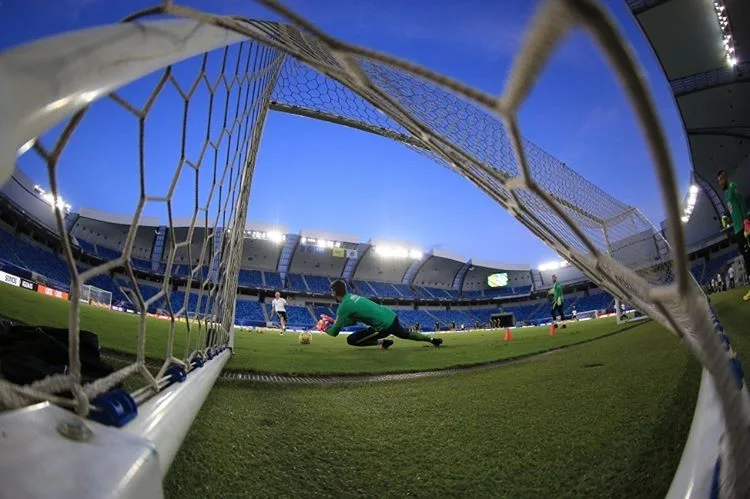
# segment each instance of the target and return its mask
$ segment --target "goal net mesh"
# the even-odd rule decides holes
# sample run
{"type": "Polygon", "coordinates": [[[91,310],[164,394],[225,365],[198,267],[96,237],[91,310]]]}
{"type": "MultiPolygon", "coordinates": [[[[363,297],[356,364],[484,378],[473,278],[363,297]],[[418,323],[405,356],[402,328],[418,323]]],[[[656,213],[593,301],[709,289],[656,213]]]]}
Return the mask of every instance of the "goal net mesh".
{"type": "MultiPolygon", "coordinates": [[[[71,299],[71,373],[29,388],[0,385],[1,400],[12,407],[63,389],[73,389],[72,405],[85,415],[90,397],[137,369],[147,376],[154,391],[169,362],[187,362],[195,354],[226,342],[231,331],[244,226],[255,159],[266,112],[275,110],[332,121],[395,139],[470,180],[564,258],[582,270],[593,282],[677,334],[712,375],[727,425],[722,447],[721,490],[729,495],[746,496],[750,493],[750,441],[747,406],[733,369],[731,350],[724,348],[704,294],[690,274],[680,217],[680,203],[668,148],[652,101],[632,53],[606,13],[592,0],[553,0],[545,2],[531,24],[501,96],[490,95],[416,65],[335,39],[273,0],[261,1],[289,24],[215,15],[168,1],[160,7],[134,15],[128,22],[150,22],[165,14],[170,19],[188,19],[246,40],[164,68],[143,80],[152,87],[144,103],[128,99],[127,88],[108,91],[89,107],[93,109],[106,101],[136,128],[138,195],[121,256],[79,273],[59,209],[56,213],[74,294],[90,279],[117,269],[123,270],[136,297],[141,319],[133,340],[137,343],[137,361],[93,387],[80,386],[77,346],[79,299],[71,299]],[[522,136],[516,116],[560,41],[575,28],[587,31],[606,57],[631,103],[650,150],[667,211],[670,243],[639,210],[619,201],[522,136]],[[140,290],[132,249],[144,206],[156,203],[164,207],[170,235],[161,284],[156,292],[146,297],[140,290]],[[148,131],[166,93],[182,103],[184,111],[175,130],[178,154],[168,163],[154,151],[163,144],[149,145],[148,131]],[[146,312],[157,303],[167,312],[170,322],[165,367],[154,377],[145,368],[146,312]],[[174,219],[175,188],[185,176],[195,179],[184,195],[193,201],[189,223],[177,226],[174,219]],[[182,300],[173,300],[174,265],[187,257],[189,272],[182,300]],[[148,186],[148,170],[167,167],[175,171],[171,185],[148,186]],[[184,332],[183,349],[177,349],[178,323],[184,332]],[[183,319],[195,312],[195,324],[183,319]],[[195,107],[204,109],[196,118],[195,107]]],[[[44,161],[53,195],[58,196],[58,176],[66,167],[64,153],[79,126],[84,126],[89,108],[84,108],[57,132],[56,139],[48,143],[40,136],[28,153],[44,161]]]]}
{"type": "Polygon", "coordinates": [[[93,154],[106,148],[108,140],[124,142],[132,153],[133,170],[116,172],[121,196],[133,198],[130,220],[123,224],[123,234],[109,246],[117,246],[93,255],[100,263],[85,269],[77,261],[77,244],[66,229],[65,215],[56,205],[55,214],[70,283],[69,370],[27,386],[17,386],[0,379],[0,403],[9,409],[47,399],[85,415],[92,409],[91,401],[132,375],[143,382],[131,393],[139,404],[166,386],[169,367],[176,363],[188,372],[196,367],[195,358],[205,360],[228,344],[233,324],[238,274],[253,167],[270,97],[283,58],[277,50],[249,40],[193,57],[110,92],[33,141],[28,151],[18,159],[18,166],[45,172],[53,195],[58,196],[60,178],[71,178],[77,166],[65,153],[80,154],[81,148],[91,147],[93,154]],[[132,337],[135,359],[108,376],[82,385],[78,342],[82,306],[111,304],[113,293],[119,293],[138,316],[136,329],[117,333],[132,337]],[[147,212],[166,222],[163,255],[158,262],[143,260],[141,239],[152,241],[155,227],[147,227],[147,212]],[[100,149],[77,141],[79,131],[97,125],[102,116],[118,124],[115,138],[102,131],[100,149]],[[160,369],[149,369],[146,363],[146,341],[167,345],[164,352],[149,352],[165,359],[160,369]],[[157,315],[167,320],[166,342],[163,329],[151,333],[149,317],[157,315]],[[159,113],[167,107],[183,110],[176,123],[168,123],[159,113]],[[153,170],[169,171],[167,183],[153,182],[153,170]],[[165,141],[162,127],[173,124],[174,133],[165,141]]]}

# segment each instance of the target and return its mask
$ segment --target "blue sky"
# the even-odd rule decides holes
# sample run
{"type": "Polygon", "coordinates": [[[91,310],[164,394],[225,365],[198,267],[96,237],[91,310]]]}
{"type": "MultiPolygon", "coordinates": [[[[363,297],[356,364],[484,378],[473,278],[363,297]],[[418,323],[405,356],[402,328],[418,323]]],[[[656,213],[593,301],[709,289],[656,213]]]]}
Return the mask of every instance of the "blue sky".
{"type": "MultiPolygon", "coordinates": [[[[284,224],[293,232],[305,227],[355,234],[364,240],[375,238],[408,242],[425,250],[436,246],[465,256],[508,262],[539,263],[555,257],[551,251],[469,182],[399,144],[355,130],[295,116],[273,113],[269,114],[254,176],[249,219],[284,224]],[[344,200],[340,206],[331,201],[337,196],[344,200]]],[[[662,218],[661,200],[646,147],[622,93],[595,48],[580,32],[567,38],[520,112],[523,135],[624,202],[637,206],[657,225],[662,218]]],[[[346,40],[409,59],[489,92],[499,93],[537,2],[522,0],[449,1],[445,0],[289,0],[287,4],[327,31],[346,40]]],[[[78,132],[82,136],[65,159],[76,167],[60,172],[61,191],[76,207],[85,206],[117,213],[131,213],[134,205],[130,191],[135,154],[118,135],[127,133],[109,120],[105,104],[102,112],[78,132]]],[[[0,49],[64,31],[114,22],[131,12],[154,4],[149,0],[0,0],[0,49]]],[[[659,64],[622,0],[608,0],[607,5],[630,40],[647,75],[668,134],[682,190],[686,190],[691,167],[681,122],[659,64]]],[[[274,16],[248,0],[194,0],[183,2],[198,8],[273,20],[274,16]]],[[[159,146],[169,147],[174,138],[173,128],[181,119],[180,108],[163,105],[159,146]]],[[[39,184],[47,184],[41,164],[23,156],[19,163],[39,184]]],[[[172,172],[152,167],[147,174],[150,185],[164,185],[172,172]]],[[[147,214],[164,216],[164,207],[147,207],[147,214]]],[[[177,204],[176,211],[188,209],[177,204]]]]}

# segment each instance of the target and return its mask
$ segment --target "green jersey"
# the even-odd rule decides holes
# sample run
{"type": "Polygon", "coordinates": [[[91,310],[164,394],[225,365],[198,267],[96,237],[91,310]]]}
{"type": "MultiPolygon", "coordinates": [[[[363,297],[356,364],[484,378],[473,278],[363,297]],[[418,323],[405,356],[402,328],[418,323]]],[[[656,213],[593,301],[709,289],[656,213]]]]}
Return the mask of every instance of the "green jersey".
{"type": "Polygon", "coordinates": [[[558,301],[562,302],[563,298],[563,287],[559,279],[553,285],[553,300],[556,304],[558,301]]]}
{"type": "Polygon", "coordinates": [[[725,191],[725,200],[729,208],[733,227],[735,234],[744,231],[743,222],[746,216],[746,208],[745,201],[734,182],[729,182],[726,190],[725,191]]]}
{"type": "Polygon", "coordinates": [[[337,336],[342,328],[360,322],[372,327],[379,331],[383,331],[392,325],[397,315],[388,308],[377,304],[369,299],[350,293],[344,296],[338,308],[335,323],[328,328],[327,333],[332,336],[337,336]]]}

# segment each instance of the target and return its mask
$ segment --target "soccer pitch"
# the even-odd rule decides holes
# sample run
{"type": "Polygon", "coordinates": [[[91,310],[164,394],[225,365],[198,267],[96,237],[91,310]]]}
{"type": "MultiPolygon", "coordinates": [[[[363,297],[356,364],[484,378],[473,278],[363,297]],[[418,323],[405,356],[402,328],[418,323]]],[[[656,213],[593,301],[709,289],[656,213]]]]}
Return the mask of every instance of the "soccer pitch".
{"type": "MultiPolygon", "coordinates": [[[[550,338],[548,328],[515,329],[513,340],[505,345],[502,332],[445,334],[446,347],[440,349],[399,340],[391,350],[349,347],[343,339],[315,335],[310,346],[298,345],[296,334],[237,332],[236,354],[228,368],[281,373],[377,373],[434,369],[518,357],[570,345],[566,350],[490,369],[435,378],[384,383],[320,385],[257,383],[219,380],[211,392],[170,470],[165,485],[168,498],[199,494],[215,497],[447,497],[663,497],[671,482],[691,424],[701,369],[677,339],[650,321],[618,333],[618,326],[610,319],[574,324],[550,338]]],[[[30,323],[66,326],[68,303],[4,285],[0,294],[0,315],[30,323]]],[[[82,327],[98,333],[105,348],[133,352],[136,317],[85,306],[81,313],[82,327]]],[[[740,301],[743,289],[712,296],[719,316],[742,360],[750,351],[746,325],[750,319],[750,304],[740,301]]],[[[149,319],[148,356],[159,359],[165,350],[167,321],[149,319]]]]}
{"type": "MultiPolygon", "coordinates": [[[[511,342],[504,342],[504,331],[496,331],[444,334],[445,346],[438,349],[426,344],[397,339],[393,347],[384,355],[374,355],[371,348],[354,348],[347,345],[344,335],[334,338],[321,334],[315,334],[310,345],[299,344],[296,332],[279,336],[278,331],[266,330],[259,332],[238,330],[235,335],[235,354],[227,365],[227,370],[261,372],[281,374],[352,374],[409,372],[472,365],[533,354],[587,341],[616,332],[624,327],[616,325],[613,318],[572,324],[566,329],[561,329],[551,338],[547,327],[515,329],[511,342]]],[[[4,286],[0,298],[0,315],[10,319],[32,324],[67,327],[69,303],[64,301],[14,287],[4,286]]],[[[135,353],[138,316],[81,304],[81,329],[96,332],[104,348],[131,354],[135,353]]],[[[146,356],[153,359],[163,359],[167,348],[169,321],[147,317],[146,356]]],[[[175,352],[179,354],[184,351],[185,333],[184,321],[175,324],[175,352]]]]}

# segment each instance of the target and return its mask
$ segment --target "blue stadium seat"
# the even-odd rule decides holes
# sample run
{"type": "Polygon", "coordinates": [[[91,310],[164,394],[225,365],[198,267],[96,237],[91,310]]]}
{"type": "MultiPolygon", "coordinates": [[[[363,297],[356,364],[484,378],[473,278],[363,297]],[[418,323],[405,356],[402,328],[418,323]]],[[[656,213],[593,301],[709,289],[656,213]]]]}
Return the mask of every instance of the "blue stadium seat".
{"type": "Polygon", "coordinates": [[[330,284],[331,282],[328,277],[320,276],[305,275],[305,279],[308,285],[310,291],[314,293],[319,293],[329,295],[331,291],[330,288],[330,284]]]}
{"type": "Polygon", "coordinates": [[[235,322],[239,325],[246,326],[265,326],[265,318],[262,309],[262,304],[254,300],[245,300],[239,299],[237,301],[235,322]]]}
{"type": "Polygon", "coordinates": [[[603,292],[599,292],[597,293],[593,293],[588,296],[584,296],[579,298],[575,301],[575,305],[577,312],[582,312],[594,310],[606,310],[613,307],[614,298],[609,293],[603,292]]]}
{"type": "Polygon", "coordinates": [[[484,290],[484,297],[489,298],[514,296],[514,291],[512,287],[508,286],[503,287],[489,288],[484,290]]]}
{"type": "MultiPolygon", "coordinates": [[[[131,263],[134,269],[142,271],[152,273],[152,267],[151,262],[144,260],[136,258],[131,258],[131,263]]],[[[162,272],[163,274],[163,269],[162,272]]]]}
{"type": "Polygon", "coordinates": [[[728,261],[740,255],[739,252],[734,248],[731,250],[726,252],[719,256],[714,256],[707,264],[704,275],[704,282],[701,284],[708,284],[718,273],[723,271],[723,267],[726,265],[728,261]]]}
{"type": "Polygon", "coordinates": [[[427,312],[423,310],[402,310],[398,309],[394,311],[397,315],[402,326],[407,327],[413,326],[414,324],[419,323],[423,331],[434,331],[436,319],[427,312]]]}
{"type": "Polygon", "coordinates": [[[526,285],[528,286],[517,286],[513,288],[515,296],[516,295],[526,295],[530,293],[531,291],[532,286],[530,285],[526,285]]]}
{"type": "Polygon", "coordinates": [[[77,239],[78,242],[80,247],[84,253],[92,255],[96,255],[96,248],[94,244],[90,243],[89,242],[82,239],[77,239]]]}
{"type": "Polygon", "coordinates": [[[692,264],[690,270],[692,274],[698,283],[703,283],[705,266],[703,260],[692,264]]]}
{"type": "Polygon", "coordinates": [[[275,290],[280,290],[284,288],[282,283],[280,274],[276,272],[264,271],[265,277],[266,287],[275,290]]]}
{"type": "Polygon", "coordinates": [[[401,296],[401,295],[392,284],[382,282],[368,281],[369,286],[375,291],[375,296],[388,298],[392,297],[396,298],[401,296]]]}
{"type": "MultiPolygon", "coordinates": [[[[292,328],[309,329],[315,325],[317,321],[313,317],[307,307],[293,306],[286,306],[288,326],[292,328]]],[[[270,303],[266,303],[268,315],[270,319],[278,324],[278,319],[272,312],[271,305],[270,303]]]]}
{"type": "Polygon", "coordinates": [[[352,281],[356,293],[362,296],[369,297],[374,297],[378,295],[373,288],[372,288],[368,282],[364,281],[352,281]]]}
{"type": "Polygon", "coordinates": [[[470,290],[466,291],[463,291],[462,296],[464,299],[471,300],[481,299],[484,295],[482,290],[470,290]]]}
{"type": "Polygon", "coordinates": [[[260,271],[256,270],[240,269],[238,279],[238,285],[251,288],[257,288],[262,287],[262,275],[260,271]]]}
{"type": "Polygon", "coordinates": [[[315,319],[317,320],[320,316],[321,314],[325,314],[331,316],[331,317],[335,317],[335,312],[328,306],[327,305],[315,304],[314,308],[316,316],[315,319]]]}
{"type": "Polygon", "coordinates": [[[299,292],[308,292],[308,289],[302,276],[298,274],[287,274],[287,285],[286,289],[299,292]]]}
{"type": "Polygon", "coordinates": [[[392,284],[393,287],[399,292],[402,297],[411,298],[416,298],[416,295],[412,289],[408,285],[404,284],[392,284]]]}
{"type": "Polygon", "coordinates": [[[70,275],[66,263],[60,256],[53,254],[51,250],[41,248],[26,242],[0,229],[0,236],[4,245],[1,257],[10,263],[37,273],[55,282],[63,287],[68,288],[70,283],[70,275]]]}
{"type": "Polygon", "coordinates": [[[440,320],[445,326],[449,326],[453,321],[458,328],[462,323],[468,328],[473,327],[478,320],[477,318],[467,311],[461,310],[441,310],[439,311],[431,310],[430,314],[440,320]]]}
{"type": "Polygon", "coordinates": [[[118,258],[122,255],[121,251],[108,248],[98,244],[96,246],[97,251],[97,255],[103,259],[108,260],[113,260],[118,258]]]}

